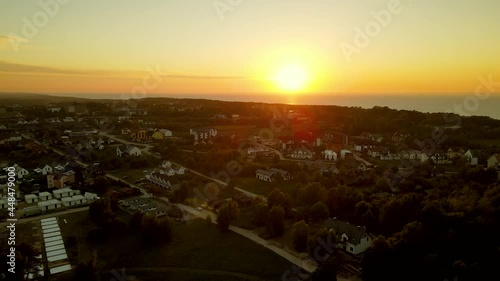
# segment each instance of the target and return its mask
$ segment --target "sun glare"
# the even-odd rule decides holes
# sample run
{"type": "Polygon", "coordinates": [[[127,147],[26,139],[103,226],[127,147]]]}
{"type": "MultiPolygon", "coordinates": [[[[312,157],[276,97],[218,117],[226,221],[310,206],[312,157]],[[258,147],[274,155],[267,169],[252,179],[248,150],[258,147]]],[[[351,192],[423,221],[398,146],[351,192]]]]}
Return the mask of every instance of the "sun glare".
{"type": "Polygon", "coordinates": [[[304,89],[306,86],[308,78],[306,72],[301,66],[293,64],[289,64],[281,67],[276,74],[275,79],[278,86],[283,90],[290,92],[296,92],[304,89]]]}

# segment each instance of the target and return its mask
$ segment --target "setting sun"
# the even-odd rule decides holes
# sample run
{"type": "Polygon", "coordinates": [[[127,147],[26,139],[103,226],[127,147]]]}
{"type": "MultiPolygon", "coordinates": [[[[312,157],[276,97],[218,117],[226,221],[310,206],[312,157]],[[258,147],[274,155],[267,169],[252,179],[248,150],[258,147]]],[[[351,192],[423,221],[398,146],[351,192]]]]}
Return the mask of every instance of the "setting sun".
{"type": "Polygon", "coordinates": [[[306,86],[308,79],[307,73],[301,66],[293,64],[289,64],[284,66],[279,69],[275,77],[275,80],[278,86],[283,90],[293,92],[303,90],[306,86]]]}

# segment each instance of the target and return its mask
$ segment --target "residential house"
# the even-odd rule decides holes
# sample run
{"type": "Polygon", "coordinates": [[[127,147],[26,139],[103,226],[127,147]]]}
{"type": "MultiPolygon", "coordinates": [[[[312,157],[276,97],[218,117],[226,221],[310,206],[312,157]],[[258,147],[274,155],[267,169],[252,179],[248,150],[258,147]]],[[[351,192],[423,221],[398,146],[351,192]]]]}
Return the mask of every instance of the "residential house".
{"type": "Polygon", "coordinates": [[[41,171],[42,175],[46,175],[51,173],[53,172],[53,168],[49,165],[45,165],[42,169],[41,167],[41,171]]]}
{"type": "Polygon", "coordinates": [[[1,209],[6,209],[10,207],[7,200],[5,199],[1,199],[0,197],[0,205],[1,209]]]}
{"type": "Polygon", "coordinates": [[[325,160],[333,161],[337,161],[337,153],[332,150],[324,150],[324,153],[323,151],[325,158],[325,160]]]}
{"type": "Polygon", "coordinates": [[[325,221],[324,226],[325,228],[336,236],[336,241],[339,241],[337,247],[351,254],[356,255],[362,253],[367,250],[370,246],[373,240],[373,238],[366,232],[366,228],[362,226],[357,226],[350,224],[346,222],[340,221],[335,218],[330,218],[325,221]]]}
{"type": "Polygon", "coordinates": [[[67,184],[70,184],[75,182],[75,173],[73,170],[69,170],[65,172],[58,172],[47,175],[47,184],[48,188],[50,188],[55,187],[60,189],[66,187],[67,184]]]}
{"type": "Polygon", "coordinates": [[[62,207],[62,202],[56,199],[50,199],[50,200],[38,202],[38,206],[39,208],[42,212],[45,211],[51,210],[58,209],[62,207]]]}
{"type": "Polygon", "coordinates": [[[16,164],[13,167],[15,168],[15,172],[18,179],[22,179],[27,176],[29,175],[29,171],[23,168],[16,164]]]}
{"type": "Polygon", "coordinates": [[[142,151],[140,149],[133,145],[132,145],[121,146],[123,147],[118,146],[116,149],[117,155],[118,157],[122,157],[122,155],[125,155],[134,156],[138,157],[142,155],[142,151]]]}
{"type": "Polygon", "coordinates": [[[204,128],[198,128],[190,129],[190,134],[195,136],[194,137],[195,142],[207,141],[217,136],[217,129],[213,128],[206,127],[204,128]]]}
{"type": "Polygon", "coordinates": [[[40,192],[38,196],[40,201],[44,201],[51,200],[52,198],[52,194],[49,192],[40,192]]]}
{"type": "Polygon", "coordinates": [[[151,137],[152,139],[157,140],[163,140],[164,138],[164,134],[159,131],[154,131],[153,133],[152,131],[151,137]]]}
{"type": "Polygon", "coordinates": [[[25,202],[29,204],[31,203],[35,203],[38,202],[38,196],[34,194],[28,194],[26,195],[25,196],[25,202]]]}
{"type": "Polygon", "coordinates": [[[162,174],[157,172],[153,172],[150,174],[146,175],[146,180],[151,183],[158,186],[171,191],[175,190],[181,187],[180,186],[180,185],[175,177],[170,177],[165,174],[162,174]]]}
{"type": "Polygon", "coordinates": [[[176,169],[175,170],[175,174],[180,175],[182,175],[186,173],[186,169],[184,167],[180,167],[176,169]]]}
{"type": "Polygon", "coordinates": [[[319,171],[321,174],[322,175],[327,177],[336,174],[334,175],[338,175],[340,172],[336,166],[334,165],[325,165],[321,167],[320,167],[319,171]]]}
{"type": "Polygon", "coordinates": [[[420,156],[421,152],[416,150],[404,150],[399,153],[400,157],[404,159],[415,160],[420,159],[420,156]]]}
{"type": "Polygon", "coordinates": [[[171,176],[175,176],[176,175],[176,171],[171,167],[169,168],[164,169],[166,170],[160,170],[159,173],[163,175],[171,176]]]}
{"type": "Polygon", "coordinates": [[[257,169],[256,172],[256,178],[257,178],[264,181],[269,182],[274,182],[275,172],[268,171],[260,169],[257,169]]]}
{"type": "Polygon", "coordinates": [[[487,167],[489,168],[493,167],[494,168],[500,169],[500,154],[493,154],[495,155],[490,156],[487,161],[487,167]]]}
{"type": "Polygon", "coordinates": [[[268,170],[270,171],[280,175],[283,180],[291,180],[292,178],[291,174],[288,172],[284,170],[275,168],[272,168],[268,170]]]}
{"type": "Polygon", "coordinates": [[[56,113],[61,111],[61,108],[59,107],[49,107],[46,109],[52,113],[56,113]]]}
{"type": "Polygon", "coordinates": [[[470,165],[477,165],[479,160],[478,151],[469,149],[464,155],[464,157],[468,159],[470,165]]]}
{"type": "Polygon", "coordinates": [[[132,131],[130,135],[133,141],[139,141],[148,140],[149,138],[148,131],[145,129],[136,129],[132,131]]]}
{"type": "Polygon", "coordinates": [[[161,167],[164,168],[168,168],[172,167],[172,165],[170,161],[165,160],[161,163],[161,167]]]}
{"type": "Polygon", "coordinates": [[[76,194],[76,192],[70,188],[60,188],[62,189],[54,190],[53,192],[54,198],[58,199],[66,197],[70,197],[76,194]]]}
{"type": "Polygon", "coordinates": [[[340,151],[341,157],[341,159],[345,159],[351,156],[352,156],[352,152],[349,150],[342,150],[340,151]]]}
{"type": "Polygon", "coordinates": [[[308,149],[304,147],[300,147],[291,151],[290,156],[291,158],[296,159],[312,159],[313,157],[313,152],[312,152],[308,149]]]}
{"type": "Polygon", "coordinates": [[[394,133],[392,137],[392,141],[396,143],[402,143],[405,139],[409,137],[410,135],[409,133],[403,130],[399,130],[394,133]]]}
{"type": "Polygon", "coordinates": [[[126,128],[122,129],[121,130],[121,134],[124,135],[131,135],[132,131],[130,129],[126,128]]]}
{"type": "Polygon", "coordinates": [[[163,134],[164,137],[171,137],[173,136],[172,131],[171,131],[167,129],[160,129],[159,132],[163,134]]]}

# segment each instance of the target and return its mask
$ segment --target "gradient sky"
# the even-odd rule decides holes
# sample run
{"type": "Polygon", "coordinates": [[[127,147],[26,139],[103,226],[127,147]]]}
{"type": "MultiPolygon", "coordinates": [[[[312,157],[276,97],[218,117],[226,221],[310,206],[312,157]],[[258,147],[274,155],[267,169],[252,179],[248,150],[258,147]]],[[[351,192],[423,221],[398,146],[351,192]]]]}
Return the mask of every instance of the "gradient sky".
{"type": "Polygon", "coordinates": [[[39,25],[45,12],[39,3],[59,3],[55,0],[5,0],[0,2],[0,92],[71,93],[129,93],[147,77],[152,84],[147,93],[174,93],[261,94],[284,92],[271,79],[283,65],[291,63],[301,66],[309,78],[309,83],[302,93],[469,93],[475,91],[478,76],[493,75],[493,79],[500,80],[500,20],[500,0],[399,0],[402,11],[398,14],[392,14],[390,21],[348,60],[340,46],[349,44],[355,47],[356,27],[362,30],[375,19],[371,13],[386,9],[391,0],[243,0],[221,15],[213,4],[238,3],[234,0],[147,0],[143,1],[121,0],[61,0],[57,11],[49,16],[46,26],[39,25]],[[148,73],[147,68],[159,69],[158,80],[154,80],[148,73]],[[26,20],[33,24],[37,30],[28,30],[26,20]]]}

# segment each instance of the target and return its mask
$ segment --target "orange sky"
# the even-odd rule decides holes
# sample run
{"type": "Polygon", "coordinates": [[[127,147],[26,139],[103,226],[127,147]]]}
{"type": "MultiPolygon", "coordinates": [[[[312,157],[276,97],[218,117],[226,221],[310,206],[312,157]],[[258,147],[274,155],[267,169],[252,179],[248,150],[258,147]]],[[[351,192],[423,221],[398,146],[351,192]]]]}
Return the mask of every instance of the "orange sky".
{"type": "Polygon", "coordinates": [[[305,1],[301,0],[279,1],[253,0],[230,6],[227,1],[126,1],[70,0],[64,5],[54,0],[55,6],[45,7],[36,2],[1,1],[0,9],[0,92],[69,93],[133,93],[142,89],[147,93],[267,94],[274,93],[290,94],[285,84],[303,78],[305,82],[294,90],[294,94],[317,93],[329,94],[344,93],[469,93],[474,91],[479,76],[493,75],[496,80],[500,80],[500,45],[498,13],[500,2],[487,0],[469,1],[446,0],[438,1],[369,0],[351,1],[329,0],[305,1]],[[298,65],[306,77],[287,77],[281,83],[275,81],[276,74],[289,64],[298,65]],[[43,24],[39,23],[45,13],[47,21],[43,24]],[[377,29],[369,36],[371,27],[377,29]],[[217,7],[215,2],[224,4],[217,7]]]}

